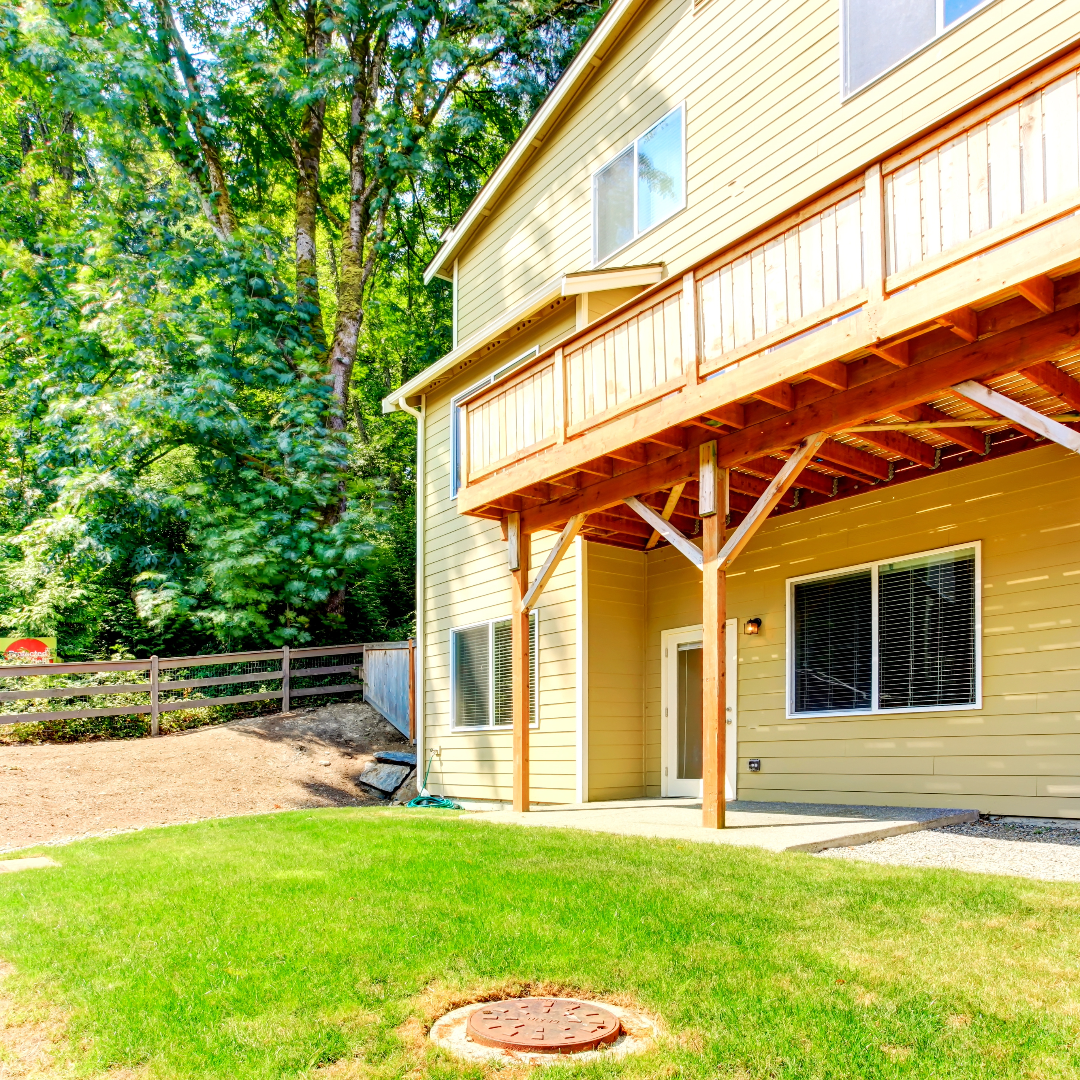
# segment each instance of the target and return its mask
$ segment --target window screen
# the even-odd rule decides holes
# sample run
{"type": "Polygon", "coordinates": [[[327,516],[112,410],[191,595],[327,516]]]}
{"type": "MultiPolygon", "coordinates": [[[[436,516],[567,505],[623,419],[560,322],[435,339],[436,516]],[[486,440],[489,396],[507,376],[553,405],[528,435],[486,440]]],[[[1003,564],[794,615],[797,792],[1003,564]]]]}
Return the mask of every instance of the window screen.
{"type": "Polygon", "coordinates": [[[883,564],[879,568],[879,702],[882,709],[972,704],[976,701],[975,561],[972,549],[883,564]]]}
{"type": "Polygon", "coordinates": [[[794,588],[795,656],[794,712],[811,712],[870,709],[872,705],[872,574],[867,571],[799,583],[794,588]]]}
{"type": "Polygon", "coordinates": [[[976,549],[967,547],[874,564],[866,569],[795,582],[792,591],[792,676],[790,709],[792,713],[870,712],[900,709],[928,709],[975,705],[978,701],[978,643],[976,549]]]}
{"type": "Polygon", "coordinates": [[[600,262],[634,238],[634,149],[632,145],[601,170],[595,178],[596,222],[596,261],[600,262]]]}
{"type": "MultiPolygon", "coordinates": [[[[453,698],[454,726],[458,728],[486,727],[512,724],[511,620],[502,619],[459,630],[452,630],[453,698]]],[[[538,656],[537,617],[535,612],[530,614],[530,723],[537,722],[537,660],[538,656]]]]}
{"type": "Polygon", "coordinates": [[[988,0],[841,0],[844,19],[843,38],[844,45],[843,80],[845,94],[850,94],[871,81],[932,40],[968,13],[983,5],[988,0]]]}
{"type": "Polygon", "coordinates": [[[490,722],[490,693],[491,687],[490,670],[490,629],[488,623],[462,630],[454,631],[452,635],[452,659],[455,679],[454,712],[455,726],[465,727],[487,726],[490,722]]]}
{"type": "MultiPolygon", "coordinates": [[[[494,724],[499,725],[512,725],[512,690],[511,621],[507,619],[494,622],[493,627],[495,705],[494,724]]],[[[530,693],[530,724],[536,722],[537,683],[536,663],[537,659],[537,632],[536,615],[532,612],[529,623],[529,671],[530,693]]]]}

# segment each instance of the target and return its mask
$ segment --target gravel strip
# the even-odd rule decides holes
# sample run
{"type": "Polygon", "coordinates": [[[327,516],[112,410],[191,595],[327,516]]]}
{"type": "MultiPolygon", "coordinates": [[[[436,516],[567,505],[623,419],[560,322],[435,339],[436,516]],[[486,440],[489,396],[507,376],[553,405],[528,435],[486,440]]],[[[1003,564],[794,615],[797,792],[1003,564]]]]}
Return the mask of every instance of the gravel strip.
{"type": "Polygon", "coordinates": [[[980,873],[997,874],[1052,881],[1080,882],[1080,827],[1045,821],[1022,822],[989,818],[977,822],[915,832],[871,842],[857,847],[834,848],[818,853],[820,857],[930,868],[948,868],[980,873]]]}

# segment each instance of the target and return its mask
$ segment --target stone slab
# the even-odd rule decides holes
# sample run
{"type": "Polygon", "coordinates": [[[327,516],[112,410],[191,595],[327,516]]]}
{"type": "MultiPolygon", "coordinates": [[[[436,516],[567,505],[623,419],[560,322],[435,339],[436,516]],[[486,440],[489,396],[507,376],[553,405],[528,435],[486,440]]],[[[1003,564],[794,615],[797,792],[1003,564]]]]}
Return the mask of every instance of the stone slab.
{"type": "Polygon", "coordinates": [[[416,766],[416,753],[393,751],[377,751],[374,756],[376,761],[381,763],[392,764],[407,765],[412,767],[416,766]]]}
{"type": "Polygon", "coordinates": [[[24,870],[59,866],[59,863],[47,857],[34,857],[20,859],[0,860],[0,873],[14,873],[24,870]]]}
{"type": "Polygon", "coordinates": [[[395,792],[407,778],[412,770],[409,766],[392,764],[372,763],[367,766],[357,779],[357,782],[388,794],[395,792]]]}
{"type": "Polygon", "coordinates": [[[753,846],[772,851],[818,852],[832,847],[853,846],[890,836],[978,820],[978,811],[934,808],[829,805],[735,801],[728,803],[725,830],[707,830],[701,826],[701,800],[674,798],[668,799],[635,799],[619,801],[534,807],[526,814],[505,810],[475,813],[470,818],[497,824],[516,824],[531,827],[556,827],[737,846],[753,846]]]}

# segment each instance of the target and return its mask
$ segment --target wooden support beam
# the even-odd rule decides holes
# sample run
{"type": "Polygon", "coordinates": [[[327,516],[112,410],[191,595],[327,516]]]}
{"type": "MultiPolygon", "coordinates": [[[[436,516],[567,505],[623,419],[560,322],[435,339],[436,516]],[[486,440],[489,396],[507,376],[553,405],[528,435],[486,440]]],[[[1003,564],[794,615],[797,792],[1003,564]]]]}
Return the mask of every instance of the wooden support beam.
{"type": "Polygon", "coordinates": [[[838,472],[850,470],[856,473],[855,480],[865,476],[884,481],[890,480],[890,461],[878,456],[833,440],[829,440],[821,445],[816,456],[836,467],[838,472]]]}
{"type": "Polygon", "coordinates": [[[1044,313],[1049,314],[1055,310],[1055,291],[1054,282],[1047,275],[1039,275],[1020,283],[1017,287],[1017,292],[1044,313]]]}
{"type": "Polygon", "coordinates": [[[717,513],[721,504],[722,495],[716,461],[716,441],[703,443],[698,449],[699,460],[697,490],[698,514],[703,517],[717,513]]]}
{"type": "Polygon", "coordinates": [[[520,513],[512,512],[503,519],[503,527],[504,537],[507,543],[508,569],[512,572],[520,570],[520,513]]]}
{"type": "Polygon", "coordinates": [[[655,443],[673,450],[684,450],[687,446],[686,433],[679,427],[672,427],[648,436],[646,441],[655,443]]]}
{"type": "MultiPolygon", "coordinates": [[[[834,493],[834,478],[808,468],[804,468],[800,475],[796,486],[829,496],[834,493]]],[[[784,463],[776,458],[768,458],[757,458],[740,464],[740,469],[754,473],[760,474],[769,479],[777,475],[784,463]]]]}
{"type": "Polygon", "coordinates": [[[979,337],[977,313],[971,307],[963,307],[947,313],[937,320],[940,325],[952,331],[963,340],[970,343],[976,341],[979,337]]]}
{"type": "Polygon", "coordinates": [[[788,489],[794,485],[802,468],[813,458],[827,438],[827,433],[817,432],[806,438],[787,461],[752,509],[724,544],[717,557],[720,570],[726,570],[751,540],[759,527],[775,507],[788,489]]]}
{"type": "Polygon", "coordinates": [[[617,460],[628,462],[638,465],[643,465],[647,463],[647,456],[643,445],[639,444],[633,444],[628,446],[609,451],[608,456],[617,460]]]}
{"type": "Polygon", "coordinates": [[[876,447],[899,455],[911,462],[932,469],[937,466],[939,459],[934,447],[911,436],[898,431],[881,431],[869,430],[865,426],[858,434],[858,438],[876,447]]]}
{"type": "Polygon", "coordinates": [[[618,514],[610,511],[603,511],[589,514],[584,528],[591,529],[598,529],[611,532],[618,532],[626,536],[640,539],[649,537],[654,532],[635,516],[618,514]]]}
{"type": "Polygon", "coordinates": [[[746,426],[744,406],[738,402],[719,406],[703,414],[708,418],[716,420],[730,427],[741,429],[746,426]]]}
{"type": "MultiPolygon", "coordinates": [[[[1017,370],[1022,363],[1069,358],[1080,351],[1080,309],[1071,306],[969,345],[944,352],[903,370],[893,370],[849,389],[797,407],[794,411],[766,418],[745,429],[718,437],[718,465],[731,466],[779,451],[820,430],[837,431],[868,418],[916,405],[940,394],[952,384],[965,379],[987,378],[1017,370]]],[[[694,447],[591,485],[548,504],[523,513],[523,526],[530,532],[548,529],[577,512],[597,510],[617,504],[630,495],[670,488],[674,483],[696,477],[699,451],[694,447]]]]}
{"type": "Polygon", "coordinates": [[[949,424],[955,423],[955,418],[929,405],[922,403],[906,409],[895,409],[895,414],[913,422],[927,423],[927,429],[955,444],[982,455],[986,453],[986,438],[980,433],[966,430],[962,427],[931,427],[929,422],[939,420],[949,424]]]}
{"type": "MultiPolygon", "coordinates": [[[[685,488],[685,483],[680,483],[673,486],[670,491],[661,515],[664,519],[670,521],[673,515],[685,488]]],[[[660,537],[660,533],[654,530],[651,534],[646,544],[646,551],[654,548],[660,537]]]]}
{"type": "Polygon", "coordinates": [[[809,378],[838,390],[847,390],[849,383],[849,374],[846,365],[837,360],[832,360],[813,368],[806,373],[809,378]]]}
{"type": "Polygon", "coordinates": [[[978,382],[972,380],[963,382],[952,387],[955,392],[982,407],[1013,421],[1024,429],[1058,444],[1080,455],[1080,433],[978,382]]]}
{"type": "Polygon", "coordinates": [[[583,463],[577,467],[580,472],[604,478],[611,478],[614,474],[613,464],[611,458],[606,456],[602,456],[583,463]]]}
{"type": "Polygon", "coordinates": [[[513,731],[513,809],[518,812],[528,812],[530,808],[530,709],[531,691],[530,682],[529,613],[523,602],[528,589],[531,542],[531,536],[522,529],[518,534],[517,569],[512,572],[511,657],[511,704],[513,731]]]}
{"type": "Polygon", "coordinates": [[[875,344],[867,346],[868,351],[886,360],[898,368],[905,368],[911,365],[911,349],[909,340],[888,344],[875,344]]]}
{"type": "Polygon", "coordinates": [[[585,521],[587,515],[583,513],[575,515],[569,519],[548,555],[537,576],[529,587],[522,601],[522,608],[527,613],[534,607],[561,560],[577,535],[585,521]]]}
{"type": "Polygon", "coordinates": [[[668,521],[655,511],[635,497],[632,496],[623,501],[649,525],[698,568],[702,567],[702,551],[668,521]]]}
{"type": "Polygon", "coordinates": [[[1058,398],[1071,408],[1080,410],[1080,382],[1050,362],[1042,362],[1023,369],[1022,374],[1041,388],[1058,398]]]}
{"type": "Polygon", "coordinates": [[[726,824],[726,639],[726,574],[719,557],[725,526],[725,514],[717,513],[703,518],[702,579],[702,745],[703,755],[702,788],[702,826],[707,829],[723,829],[726,824]]]}
{"type": "Polygon", "coordinates": [[[791,410],[794,406],[794,390],[791,384],[786,382],[779,382],[755,392],[752,396],[784,410],[791,410]]]}

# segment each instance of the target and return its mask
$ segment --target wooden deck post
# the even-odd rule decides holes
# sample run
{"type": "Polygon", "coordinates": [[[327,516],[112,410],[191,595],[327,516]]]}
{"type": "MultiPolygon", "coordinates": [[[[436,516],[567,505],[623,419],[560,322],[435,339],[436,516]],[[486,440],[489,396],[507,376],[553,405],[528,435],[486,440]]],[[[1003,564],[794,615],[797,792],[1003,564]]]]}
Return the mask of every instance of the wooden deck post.
{"type": "Polygon", "coordinates": [[[149,674],[150,682],[151,735],[156,736],[160,734],[160,705],[159,658],[156,654],[150,658],[150,670],[149,674]]]}
{"type": "Polygon", "coordinates": [[[702,705],[703,747],[702,823],[705,828],[717,829],[725,827],[726,793],[725,787],[726,769],[726,573],[720,560],[727,509],[726,471],[716,468],[716,443],[711,442],[700,447],[699,472],[699,490],[702,494],[703,566],[702,705]]]}
{"type": "Polygon", "coordinates": [[[529,613],[524,606],[524,600],[529,588],[529,577],[531,542],[530,535],[518,528],[510,528],[507,535],[511,543],[516,539],[516,549],[509,553],[512,578],[511,665],[513,740],[513,810],[526,813],[530,807],[529,776],[530,769],[529,736],[531,691],[529,673],[529,613]]]}

